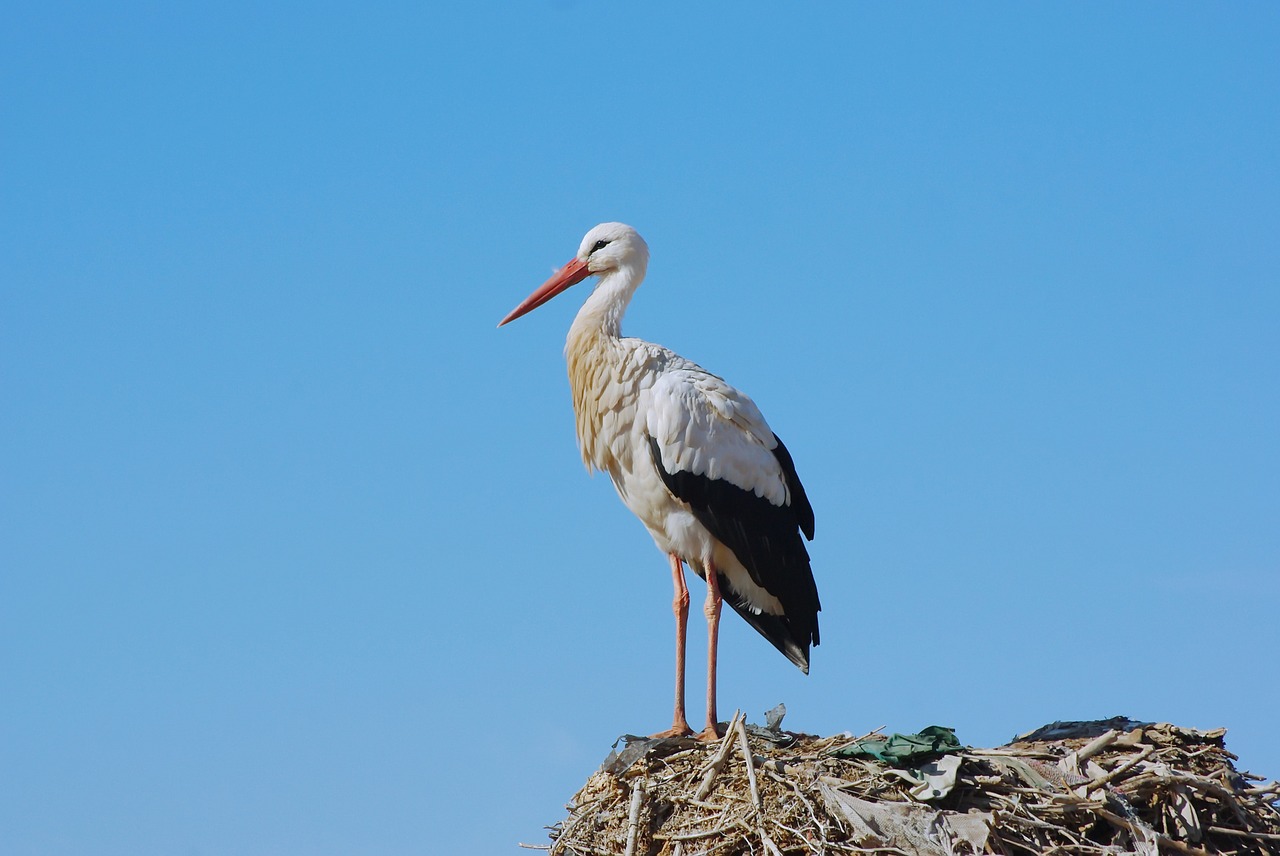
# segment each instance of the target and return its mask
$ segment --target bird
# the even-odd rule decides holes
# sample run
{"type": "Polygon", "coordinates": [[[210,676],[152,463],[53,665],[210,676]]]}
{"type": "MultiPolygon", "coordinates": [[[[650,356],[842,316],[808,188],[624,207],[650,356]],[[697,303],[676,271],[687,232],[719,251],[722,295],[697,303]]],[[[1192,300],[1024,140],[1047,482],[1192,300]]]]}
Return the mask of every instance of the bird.
{"type": "Polygon", "coordinates": [[[805,541],[814,538],[814,513],[791,456],[751,398],[708,370],[660,345],[622,335],[621,319],[647,271],[650,249],[637,231],[624,223],[601,223],[586,233],[575,256],[500,321],[499,328],[537,308],[577,283],[596,276],[595,285],[569,328],[565,350],[579,449],[588,470],[608,473],[623,503],[639,518],[669,562],[674,588],[673,608],[676,624],[676,674],[673,725],[653,737],[691,736],[685,702],[685,654],[690,597],[683,570],[686,565],[706,582],[707,660],[706,725],[695,737],[708,742],[723,734],[716,713],[719,618],[723,601],[807,675],[811,646],[819,645],[819,597],[805,541]]]}

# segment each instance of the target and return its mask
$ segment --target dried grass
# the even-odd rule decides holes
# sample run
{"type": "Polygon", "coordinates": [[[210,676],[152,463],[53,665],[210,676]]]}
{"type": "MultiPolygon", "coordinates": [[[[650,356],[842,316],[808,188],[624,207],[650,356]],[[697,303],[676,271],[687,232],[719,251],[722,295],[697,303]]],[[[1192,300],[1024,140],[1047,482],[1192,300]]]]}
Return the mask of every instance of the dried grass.
{"type": "Polygon", "coordinates": [[[747,727],[736,717],[720,744],[704,745],[687,740],[635,741],[590,778],[573,800],[568,817],[551,828],[552,845],[535,846],[556,856],[709,856],[873,853],[909,856],[966,856],[970,854],[1189,854],[1280,854],[1280,785],[1237,770],[1223,742],[1224,730],[1203,732],[1166,724],[1136,723],[1122,719],[1088,723],[1055,723],[997,749],[963,751],[954,787],[944,796],[924,802],[910,796],[912,785],[881,761],[832,757],[831,752],[852,741],[848,735],[827,738],[747,727]]]}

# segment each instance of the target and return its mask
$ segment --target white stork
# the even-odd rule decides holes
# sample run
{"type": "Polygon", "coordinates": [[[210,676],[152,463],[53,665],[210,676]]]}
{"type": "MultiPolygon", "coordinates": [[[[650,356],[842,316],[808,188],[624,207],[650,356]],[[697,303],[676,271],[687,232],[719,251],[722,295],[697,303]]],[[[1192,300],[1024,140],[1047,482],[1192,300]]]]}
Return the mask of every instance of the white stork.
{"type": "Polygon", "coordinates": [[[621,335],[621,321],[629,302],[645,275],[649,256],[647,244],[631,226],[605,222],[587,232],[575,257],[506,316],[499,326],[518,318],[591,275],[599,280],[570,327],[565,349],[580,449],[587,468],[608,472],[623,502],[645,525],[660,550],[669,557],[675,590],[673,606],[677,624],[675,712],[672,727],[656,737],[692,734],[685,715],[684,688],[685,644],[689,599],[682,566],[687,563],[709,586],[704,610],[708,624],[707,722],[699,737],[707,741],[717,736],[716,695],[717,636],[722,599],[807,674],[810,646],[819,644],[819,598],[802,536],[813,539],[815,516],[788,452],[749,397],[696,364],[659,345],[621,335]]]}

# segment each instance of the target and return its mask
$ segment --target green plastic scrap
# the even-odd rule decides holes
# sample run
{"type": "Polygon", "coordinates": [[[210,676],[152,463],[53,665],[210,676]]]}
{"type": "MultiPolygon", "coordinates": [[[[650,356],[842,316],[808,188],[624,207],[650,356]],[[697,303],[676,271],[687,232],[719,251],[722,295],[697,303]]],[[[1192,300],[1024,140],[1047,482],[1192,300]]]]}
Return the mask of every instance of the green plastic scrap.
{"type": "Polygon", "coordinates": [[[868,757],[894,764],[901,764],[960,751],[962,747],[955,735],[954,729],[940,726],[929,726],[914,734],[904,734],[896,733],[886,738],[878,737],[864,739],[832,752],[833,756],[847,758],[868,757]]]}

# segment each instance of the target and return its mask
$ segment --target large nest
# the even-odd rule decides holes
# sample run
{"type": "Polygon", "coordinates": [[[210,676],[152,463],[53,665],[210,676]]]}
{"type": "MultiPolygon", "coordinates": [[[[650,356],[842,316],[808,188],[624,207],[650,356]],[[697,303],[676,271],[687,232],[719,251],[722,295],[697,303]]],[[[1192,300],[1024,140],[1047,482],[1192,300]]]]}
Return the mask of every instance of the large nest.
{"type": "Polygon", "coordinates": [[[551,828],[552,845],[536,846],[556,856],[656,856],[875,853],[911,856],[961,856],[991,854],[1280,854],[1280,785],[1236,769],[1223,741],[1225,730],[1205,731],[1123,719],[1083,723],[1054,723],[993,750],[934,745],[908,759],[879,760],[875,750],[886,745],[875,733],[856,740],[848,734],[829,738],[782,731],[777,716],[769,727],[748,726],[736,717],[720,743],[707,745],[684,739],[649,740],[631,737],[575,795],[567,818],[551,828]]]}

